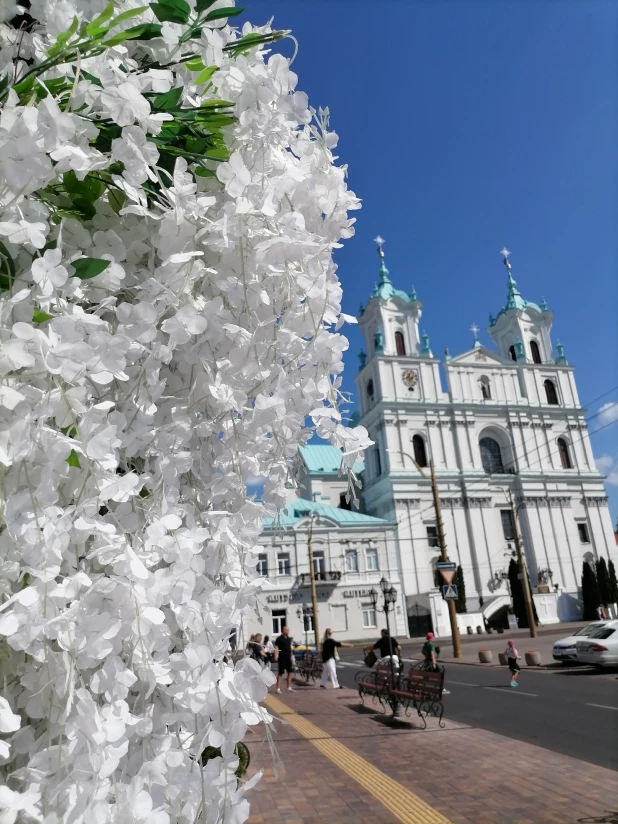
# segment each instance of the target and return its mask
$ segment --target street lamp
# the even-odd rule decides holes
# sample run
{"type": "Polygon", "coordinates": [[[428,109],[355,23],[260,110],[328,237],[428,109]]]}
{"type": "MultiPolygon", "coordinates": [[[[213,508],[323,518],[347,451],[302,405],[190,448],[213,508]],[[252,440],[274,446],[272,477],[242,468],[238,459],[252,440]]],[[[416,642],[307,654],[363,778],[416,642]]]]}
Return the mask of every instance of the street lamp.
{"type": "Polygon", "coordinates": [[[303,607],[299,606],[296,612],[298,618],[303,620],[304,631],[305,635],[305,645],[307,651],[308,649],[308,634],[309,618],[313,616],[313,612],[312,608],[304,604],[301,606],[303,607]]]}
{"type": "MultiPolygon", "coordinates": [[[[394,608],[397,601],[397,592],[383,576],[380,582],[380,587],[383,598],[383,606],[378,607],[378,593],[373,587],[369,592],[369,596],[373,610],[377,611],[379,610],[384,612],[387,626],[386,627],[387,633],[391,675],[391,680],[392,688],[394,688],[396,683],[395,676],[395,670],[393,658],[393,650],[390,630],[389,611],[394,608]]],[[[390,702],[394,718],[399,716],[399,703],[396,698],[391,698],[390,702]]]]}

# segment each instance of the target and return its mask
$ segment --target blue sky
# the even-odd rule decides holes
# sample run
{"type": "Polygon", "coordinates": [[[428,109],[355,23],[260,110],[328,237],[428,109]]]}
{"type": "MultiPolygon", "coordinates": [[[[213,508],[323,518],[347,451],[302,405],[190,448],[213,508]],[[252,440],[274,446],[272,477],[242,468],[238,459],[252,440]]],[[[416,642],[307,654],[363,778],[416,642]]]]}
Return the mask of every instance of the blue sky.
{"type": "MultiPolygon", "coordinates": [[[[452,355],[471,346],[471,323],[481,326],[481,342],[488,344],[487,318],[502,307],[506,294],[505,271],[498,251],[505,245],[510,249],[513,272],[524,297],[538,303],[543,295],[554,312],[553,342],[562,341],[568,360],[575,365],[580,398],[592,417],[603,405],[618,401],[618,188],[617,25],[618,5],[602,0],[575,2],[491,2],[423,0],[257,0],[245,4],[250,21],[260,24],[273,15],[275,27],[292,29],[300,44],[294,67],[313,107],[330,107],[332,128],[339,134],[338,158],[349,167],[349,185],[364,202],[357,216],[356,234],[337,255],[346,313],[356,314],[360,300],[365,303],[377,276],[378,264],[372,239],[378,233],[386,239],[386,261],[396,287],[407,289],[414,285],[424,305],[422,327],[429,332],[433,353],[440,356],[447,345],[452,355]]],[[[618,422],[593,436],[593,448],[615,483],[607,486],[614,523],[618,514],[618,422]]],[[[353,391],[361,340],[357,329],[348,327],[351,348],[346,356],[345,388],[353,391]]],[[[618,405],[590,419],[590,432],[618,417],[618,405]]],[[[291,53],[289,42],[281,50],[291,53]]]]}

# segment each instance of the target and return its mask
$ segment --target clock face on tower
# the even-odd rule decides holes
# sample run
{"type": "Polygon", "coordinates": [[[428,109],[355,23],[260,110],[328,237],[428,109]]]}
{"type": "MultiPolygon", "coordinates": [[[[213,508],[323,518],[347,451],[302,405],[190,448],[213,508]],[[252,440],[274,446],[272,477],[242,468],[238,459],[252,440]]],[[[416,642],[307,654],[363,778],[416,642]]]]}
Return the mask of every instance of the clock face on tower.
{"type": "Polygon", "coordinates": [[[417,371],[408,369],[403,372],[402,377],[404,383],[411,391],[416,387],[418,380],[418,376],[417,371]]]}

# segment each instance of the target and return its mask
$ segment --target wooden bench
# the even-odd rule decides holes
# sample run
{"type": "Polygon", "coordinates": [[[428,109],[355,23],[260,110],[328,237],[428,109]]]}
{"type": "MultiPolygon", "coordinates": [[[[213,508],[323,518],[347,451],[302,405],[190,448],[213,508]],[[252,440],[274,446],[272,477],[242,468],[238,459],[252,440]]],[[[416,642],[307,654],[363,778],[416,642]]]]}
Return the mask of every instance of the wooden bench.
{"type": "Polygon", "coordinates": [[[379,702],[385,712],[388,703],[389,693],[398,685],[398,675],[399,671],[397,667],[394,668],[395,682],[393,683],[392,673],[390,661],[379,661],[374,670],[362,670],[355,675],[355,680],[362,703],[364,704],[365,695],[371,697],[373,703],[379,702]]]}
{"type": "Polygon", "coordinates": [[[423,721],[423,730],[427,725],[426,717],[430,715],[439,719],[439,726],[444,728],[442,695],[444,686],[444,679],[445,671],[443,667],[439,667],[435,670],[413,668],[409,670],[407,677],[400,680],[399,684],[389,691],[391,698],[397,700],[405,709],[405,713],[409,717],[411,709],[416,709],[418,715],[423,721]]]}

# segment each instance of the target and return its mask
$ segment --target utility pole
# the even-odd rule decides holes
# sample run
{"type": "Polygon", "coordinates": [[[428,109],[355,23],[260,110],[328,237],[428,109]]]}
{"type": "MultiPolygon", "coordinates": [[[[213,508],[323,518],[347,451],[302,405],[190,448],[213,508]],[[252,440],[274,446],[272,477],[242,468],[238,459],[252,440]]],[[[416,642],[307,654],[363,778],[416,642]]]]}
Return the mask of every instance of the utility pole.
{"type": "Polygon", "coordinates": [[[315,637],[316,654],[319,654],[319,640],[318,617],[316,583],[312,543],[313,526],[315,517],[314,513],[310,520],[310,524],[308,536],[308,550],[310,574],[313,617],[313,625],[315,637]]]}
{"type": "MultiPolygon", "coordinates": [[[[432,491],[437,525],[438,536],[441,552],[441,561],[446,562],[449,560],[447,555],[445,538],[441,511],[441,507],[433,461],[431,459],[430,466],[432,491]]],[[[453,649],[453,656],[456,658],[462,658],[462,652],[455,605],[454,600],[448,600],[448,606],[451,629],[453,649]]]]}
{"type": "Polygon", "coordinates": [[[508,492],[513,521],[513,525],[516,547],[518,561],[519,577],[522,583],[523,592],[526,610],[530,631],[530,637],[537,637],[537,629],[534,614],[533,604],[523,549],[522,539],[520,534],[517,511],[510,488],[508,492]]]}

